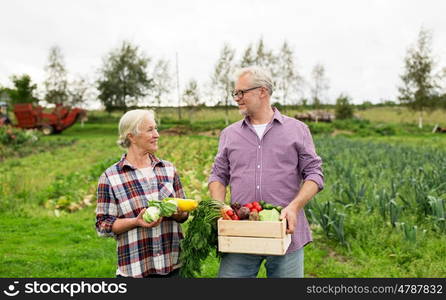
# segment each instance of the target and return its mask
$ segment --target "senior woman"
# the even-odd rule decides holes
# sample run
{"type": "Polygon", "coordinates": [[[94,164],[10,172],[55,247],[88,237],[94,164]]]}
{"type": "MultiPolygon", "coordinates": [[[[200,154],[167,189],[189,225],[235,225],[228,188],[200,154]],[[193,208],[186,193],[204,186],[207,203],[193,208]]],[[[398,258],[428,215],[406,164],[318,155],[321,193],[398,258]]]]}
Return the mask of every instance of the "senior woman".
{"type": "Polygon", "coordinates": [[[180,265],[179,259],[180,249],[180,242],[183,237],[180,224],[188,218],[188,214],[184,212],[178,212],[168,218],[162,218],[155,222],[147,223],[142,217],[146,209],[148,200],[161,200],[167,197],[185,198],[180,179],[173,164],[167,161],[157,158],[154,153],[158,150],[158,141],[159,137],[153,111],[137,109],[126,112],[120,119],[118,144],[126,150],[120,161],[111,166],[100,176],[97,191],[96,230],[100,236],[116,238],[117,244],[118,268],[117,266],[116,277],[178,277],[180,265]]]}

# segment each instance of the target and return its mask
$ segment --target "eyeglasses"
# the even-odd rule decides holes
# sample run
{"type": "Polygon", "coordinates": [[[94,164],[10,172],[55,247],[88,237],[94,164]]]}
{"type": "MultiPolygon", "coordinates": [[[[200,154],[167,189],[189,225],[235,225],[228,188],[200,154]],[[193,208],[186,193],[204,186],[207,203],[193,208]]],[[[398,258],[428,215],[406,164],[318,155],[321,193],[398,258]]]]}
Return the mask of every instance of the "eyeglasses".
{"type": "Polygon", "coordinates": [[[244,96],[244,94],[252,90],[257,89],[262,87],[263,86],[259,86],[251,88],[250,88],[243,90],[233,90],[231,93],[231,94],[234,99],[236,98],[240,98],[241,100],[244,96]]]}

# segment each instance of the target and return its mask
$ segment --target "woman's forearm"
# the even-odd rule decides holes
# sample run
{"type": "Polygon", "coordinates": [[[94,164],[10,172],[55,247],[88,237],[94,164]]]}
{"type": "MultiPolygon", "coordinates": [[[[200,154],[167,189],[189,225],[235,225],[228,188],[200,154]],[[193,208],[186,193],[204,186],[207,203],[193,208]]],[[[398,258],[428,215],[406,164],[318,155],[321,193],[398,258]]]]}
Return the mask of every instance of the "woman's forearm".
{"type": "Polygon", "coordinates": [[[137,218],[119,218],[113,223],[112,230],[115,234],[120,234],[124,232],[128,231],[138,226],[136,220],[137,222],[137,218]]]}

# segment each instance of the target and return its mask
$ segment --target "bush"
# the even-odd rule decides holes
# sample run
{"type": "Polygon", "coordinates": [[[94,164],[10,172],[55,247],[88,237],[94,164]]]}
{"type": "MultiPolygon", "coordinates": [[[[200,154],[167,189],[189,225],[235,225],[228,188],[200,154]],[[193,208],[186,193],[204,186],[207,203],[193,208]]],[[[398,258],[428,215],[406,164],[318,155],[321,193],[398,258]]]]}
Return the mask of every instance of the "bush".
{"type": "Polygon", "coordinates": [[[395,125],[389,124],[376,124],[374,127],[374,131],[380,135],[387,136],[392,136],[397,134],[397,130],[395,125]]]}
{"type": "Polygon", "coordinates": [[[344,119],[348,119],[353,117],[353,110],[354,112],[353,106],[350,102],[350,100],[348,96],[340,95],[336,101],[335,109],[335,113],[336,119],[340,120],[344,119]]]}
{"type": "Polygon", "coordinates": [[[333,132],[334,131],[334,127],[332,123],[328,123],[318,122],[319,123],[313,122],[309,122],[307,123],[306,123],[309,127],[312,134],[329,134],[333,132]]]}
{"type": "Polygon", "coordinates": [[[34,130],[23,130],[15,128],[9,126],[0,127],[0,144],[7,146],[11,146],[13,147],[27,143],[33,143],[37,141],[41,135],[38,131],[34,130]]]}
{"type": "Polygon", "coordinates": [[[7,158],[17,157],[21,157],[35,153],[46,151],[59,147],[73,144],[77,140],[72,138],[63,138],[51,139],[42,138],[42,133],[37,130],[24,130],[7,126],[0,127],[0,161],[7,158]]]}

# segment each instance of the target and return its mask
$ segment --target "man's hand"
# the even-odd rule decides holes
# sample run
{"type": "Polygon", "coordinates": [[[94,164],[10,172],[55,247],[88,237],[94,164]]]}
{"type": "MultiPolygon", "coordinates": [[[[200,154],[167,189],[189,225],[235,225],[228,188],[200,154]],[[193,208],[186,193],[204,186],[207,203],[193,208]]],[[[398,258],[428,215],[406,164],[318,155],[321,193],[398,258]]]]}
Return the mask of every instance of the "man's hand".
{"type": "Polygon", "coordinates": [[[158,226],[162,221],[163,219],[163,217],[161,217],[156,221],[148,223],[143,219],[143,215],[146,210],[146,208],[145,208],[143,209],[142,209],[138,216],[137,216],[135,220],[135,224],[136,226],[149,228],[158,226]]]}
{"type": "Polygon", "coordinates": [[[316,195],[319,190],[317,183],[311,180],[306,180],[303,184],[300,190],[296,196],[290,204],[281,211],[280,219],[286,218],[288,223],[287,228],[287,233],[294,233],[297,222],[297,218],[298,214],[310,200],[316,195]]]}
{"type": "Polygon", "coordinates": [[[290,234],[294,233],[297,222],[297,212],[295,206],[291,204],[281,210],[280,219],[286,219],[287,221],[287,229],[285,233],[290,234]]]}

